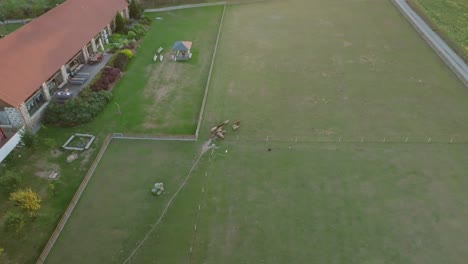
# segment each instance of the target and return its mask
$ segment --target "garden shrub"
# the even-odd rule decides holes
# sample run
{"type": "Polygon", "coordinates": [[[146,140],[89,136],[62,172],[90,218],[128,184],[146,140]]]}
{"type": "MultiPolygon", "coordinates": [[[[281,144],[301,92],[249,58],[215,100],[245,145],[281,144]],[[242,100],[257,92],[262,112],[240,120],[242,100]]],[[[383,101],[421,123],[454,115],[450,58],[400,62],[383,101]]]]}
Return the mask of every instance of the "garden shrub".
{"type": "Polygon", "coordinates": [[[136,48],[135,44],[129,44],[127,45],[122,48],[127,49],[131,50],[136,49],[136,48]]]}
{"type": "Polygon", "coordinates": [[[118,52],[125,55],[128,57],[128,59],[132,59],[134,54],[133,53],[130,49],[124,49],[118,52]]]}
{"type": "Polygon", "coordinates": [[[117,12],[115,18],[115,32],[119,33],[123,32],[123,31],[125,27],[125,21],[120,12],[117,12]]]}
{"type": "Polygon", "coordinates": [[[142,17],[141,15],[140,22],[141,24],[146,25],[150,25],[152,23],[152,19],[149,17],[145,15],[143,15],[142,17]]]}
{"type": "Polygon", "coordinates": [[[33,133],[30,131],[26,129],[25,129],[20,132],[21,138],[21,142],[25,147],[30,148],[34,147],[37,141],[37,136],[33,133]]]}
{"type": "Polygon", "coordinates": [[[120,53],[119,52],[115,60],[114,61],[114,67],[120,69],[122,71],[124,71],[126,64],[128,63],[129,59],[127,56],[127,55],[120,53]]]}
{"type": "Polygon", "coordinates": [[[137,36],[135,32],[130,30],[130,31],[127,32],[127,39],[129,40],[136,39],[137,36]]]}
{"type": "Polygon", "coordinates": [[[35,192],[30,188],[25,188],[27,189],[20,189],[10,193],[10,197],[9,200],[15,203],[15,205],[19,207],[25,211],[26,213],[27,211],[32,218],[36,215],[36,211],[40,209],[41,205],[40,207],[41,200],[37,193],[35,192]]]}
{"type": "Polygon", "coordinates": [[[115,43],[115,42],[119,42],[119,41],[122,37],[122,35],[117,33],[112,34],[109,38],[109,41],[115,43]]]}
{"type": "Polygon", "coordinates": [[[44,116],[44,120],[46,123],[61,126],[75,126],[79,124],[83,124],[91,121],[96,115],[100,113],[111,99],[112,97],[112,93],[108,91],[100,91],[94,92],[89,88],[85,88],[78,97],[68,100],[64,103],[52,102],[48,105],[44,116]]]}
{"type": "Polygon", "coordinates": [[[4,217],[4,227],[6,231],[13,231],[18,232],[23,228],[25,221],[25,220],[24,216],[22,214],[9,211],[9,212],[6,213],[4,217]]]}
{"type": "Polygon", "coordinates": [[[119,77],[121,72],[118,68],[106,67],[102,70],[100,78],[95,82],[93,84],[90,89],[94,91],[109,90],[111,85],[111,84],[115,82],[119,77]]]}
{"type": "Polygon", "coordinates": [[[142,38],[146,33],[148,30],[148,26],[143,26],[145,25],[139,24],[138,23],[133,26],[129,28],[129,31],[131,31],[135,33],[136,35],[135,39],[137,40],[142,38]]]}
{"type": "Polygon", "coordinates": [[[138,5],[135,0],[131,0],[131,1],[128,8],[129,8],[129,13],[130,17],[134,19],[138,19],[141,15],[141,10],[139,6],[138,5]]]}
{"type": "Polygon", "coordinates": [[[3,172],[0,176],[0,191],[4,193],[4,194],[8,194],[16,190],[19,186],[21,182],[21,177],[11,171],[8,171],[8,170],[3,172]]]}
{"type": "Polygon", "coordinates": [[[116,58],[118,55],[118,53],[114,53],[109,59],[107,63],[106,62],[106,67],[114,67],[114,62],[116,58]]]}

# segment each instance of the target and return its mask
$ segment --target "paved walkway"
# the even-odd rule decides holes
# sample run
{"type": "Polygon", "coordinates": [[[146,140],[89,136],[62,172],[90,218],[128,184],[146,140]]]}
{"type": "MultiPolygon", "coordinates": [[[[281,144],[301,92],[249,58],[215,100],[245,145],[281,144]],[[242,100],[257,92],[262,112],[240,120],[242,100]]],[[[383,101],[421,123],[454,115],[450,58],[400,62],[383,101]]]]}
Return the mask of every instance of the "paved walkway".
{"type": "Polygon", "coordinates": [[[398,7],[403,14],[415,28],[436,52],[454,72],[462,81],[468,88],[468,67],[466,63],[436,34],[414,10],[407,4],[406,0],[392,0],[394,4],[398,7]]]}

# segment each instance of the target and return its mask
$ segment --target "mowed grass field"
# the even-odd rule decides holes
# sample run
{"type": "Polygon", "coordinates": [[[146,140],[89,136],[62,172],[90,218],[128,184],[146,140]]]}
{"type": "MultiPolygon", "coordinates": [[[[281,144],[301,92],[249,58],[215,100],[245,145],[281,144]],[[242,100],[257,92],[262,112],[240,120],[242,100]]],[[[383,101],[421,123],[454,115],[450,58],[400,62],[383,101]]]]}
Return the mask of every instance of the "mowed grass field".
{"type": "Polygon", "coordinates": [[[462,140],[467,135],[468,92],[463,85],[409,25],[389,1],[290,0],[228,6],[225,18],[210,88],[200,143],[174,142],[113,141],[47,261],[51,263],[122,263],[137,249],[127,263],[422,263],[466,263],[468,232],[463,225],[468,221],[467,196],[468,180],[466,176],[468,152],[462,140]],[[200,144],[207,139],[209,128],[225,119],[240,120],[242,128],[235,132],[228,129],[226,141],[215,141],[219,148],[206,152],[158,226],[148,234],[168,202],[183,182],[200,152],[200,144]],[[167,192],[159,198],[148,193],[152,183],[163,180],[167,192]],[[147,240],[136,249],[147,234],[147,240]]]}
{"type": "MultiPolygon", "coordinates": [[[[88,185],[72,215],[47,259],[47,263],[121,263],[135,246],[136,242],[142,239],[145,234],[161,213],[165,205],[176,190],[189,171],[197,155],[195,143],[181,142],[157,142],[114,140],[109,146],[106,154],[101,161],[91,181],[88,185]],[[160,197],[153,196],[150,191],[155,182],[163,182],[167,191],[160,197]]],[[[188,219],[192,218],[193,208],[185,207],[180,213],[185,214],[188,219]]],[[[180,235],[174,234],[173,243],[182,243],[180,235]]]]}

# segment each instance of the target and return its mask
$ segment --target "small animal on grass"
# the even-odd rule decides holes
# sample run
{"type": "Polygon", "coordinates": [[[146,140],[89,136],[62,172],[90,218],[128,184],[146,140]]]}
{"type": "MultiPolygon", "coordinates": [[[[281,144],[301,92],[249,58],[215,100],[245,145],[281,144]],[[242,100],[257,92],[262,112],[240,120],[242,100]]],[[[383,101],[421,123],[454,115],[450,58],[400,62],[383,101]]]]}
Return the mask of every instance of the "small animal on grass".
{"type": "Polygon", "coordinates": [[[232,129],[235,130],[239,129],[240,127],[240,121],[238,121],[234,122],[234,124],[232,125],[232,129]]]}

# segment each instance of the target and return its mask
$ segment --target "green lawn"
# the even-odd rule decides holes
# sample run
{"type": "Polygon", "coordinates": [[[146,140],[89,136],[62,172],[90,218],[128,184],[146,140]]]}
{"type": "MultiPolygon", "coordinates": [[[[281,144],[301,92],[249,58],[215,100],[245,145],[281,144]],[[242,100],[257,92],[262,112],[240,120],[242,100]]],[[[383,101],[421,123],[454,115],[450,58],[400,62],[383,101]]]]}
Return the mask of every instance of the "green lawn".
{"type": "Polygon", "coordinates": [[[13,171],[22,177],[21,187],[29,187],[38,192],[43,200],[38,217],[33,221],[28,221],[23,230],[18,233],[5,232],[3,225],[3,215],[14,206],[8,201],[8,194],[0,194],[0,248],[4,248],[5,252],[0,258],[0,263],[34,263],[42,250],[93,160],[106,134],[115,132],[140,133],[167,133],[194,134],[212,55],[212,51],[222,9],[221,7],[211,7],[209,8],[151,14],[152,19],[159,15],[163,20],[154,20],[152,26],[126,71],[124,76],[114,89],[114,102],[119,102],[123,115],[116,115],[117,109],[115,104],[111,102],[101,114],[91,123],[71,128],[62,128],[50,127],[39,131],[39,143],[34,150],[22,149],[14,152],[2,168],[13,171]],[[44,139],[51,138],[60,146],[74,133],[89,133],[98,137],[90,150],[79,154],[79,159],[69,164],[65,159],[73,152],[65,150],[60,156],[52,157],[50,148],[44,144],[44,139]],[[187,63],[177,63],[167,60],[162,63],[153,63],[152,58],[159,45],[165,48],[164,54],[168,54],[174,40],[194,40],[193,60],[187,63]],[[49,182],[46,178],[54,170],[60,172],[60,179],[54,182],[56,193],[53,197],[47,192],[49,182]],[[144,126],[145,122],[152,126],[144,126]],[[149,120],[144,119],[149,116],[149,120]]]}
{"type": "Polygon", "coordinates": [[[6,35],[14,31],[22,26],[22,24],[0,24],[0,35],[6,35]]]}
{"type": "Polygon", "coordinates": [[[424,18],[431,20],[430,23],[437,31],[441,32],[443,37],[447,37],[449,42],[461,56],[465,58],[467,62],[468,60],[468,1],[464,0],[410,0],[409,2],[416,7],[415,10],[422,14],[424,18]]]}
{"type": "Polygon", "coordinates": [[[153,25],[138,50],[137,54],[128,66],[129,70],[115,88],[113,101],[120,105],[122,112],[119,116],[115,115],[117,108],[111,103],[106,109],[90,126],[101,127],[105,122],[105,129],[110,132],[168,133],[194,134],[210,65],[221,13],[222,7],[217,6],[207,8],[159,13],[149,13],[154,20],[153,25]],[[188,40],[193,41],[193,59],[187,62],[174,62],[170,60],[170,49],[176,40],[188,40]],[[165,61],[153,63],[153,56],[161,45],[164,49],[165,61]],[[155,20],[156,16],[163,19],[155,20]]]}
{"type": "MultiPolygon", "coordinates": [[[[204,141],[210,127],[226,119],[242,121],[238,132],[228,130],[226,142],[215,142],[220,148],[206,153],[156,229],[149,236],[128,263],[436,263],[464,263],[468,256],[465,249],[468,233],[464,225],[468,220],[466,208],[468,181],[466,177],[467,139],[468,92],[464,86],[406,21],[389,1],[362,1],[292,0],[228,6],[214,69],[200,141],[204,141]],[[452,137],[458,140],[449,144],[452,137]]],[[[201,143],[167,142],[113,141],[70,220],[48,259],[47,263],[123,263],[161,215],[162,210],[188,173],[197,155],[201,143]],[[150,184],[160,180],[165,181],[167,192],[159,199],[149,193],[150,184]]]]}
{"type": "Polygon", "coordinates": [[[79,203],[48,258],[46,263],[121,263],[139,240],[158,217],[163,208],[187,174],[197,154],[195,143],[179,142],[152,142],[120,140],[114,140],[109,147],[107,153],[101,161],[92,179],[88,185],[79,203]],[[150,191],[155,182],[164,182],[166,191],[161,197],[153,196],[150,191]]]}
{"type": "Polygon", "coordinates": [[[61,4],[65,0],[33,0],[35,1],[27,0],[0,0],[0,17],[7,19],[35,18],[41,15],[47,11],[54,7],[58,4],[61,4]]]}

